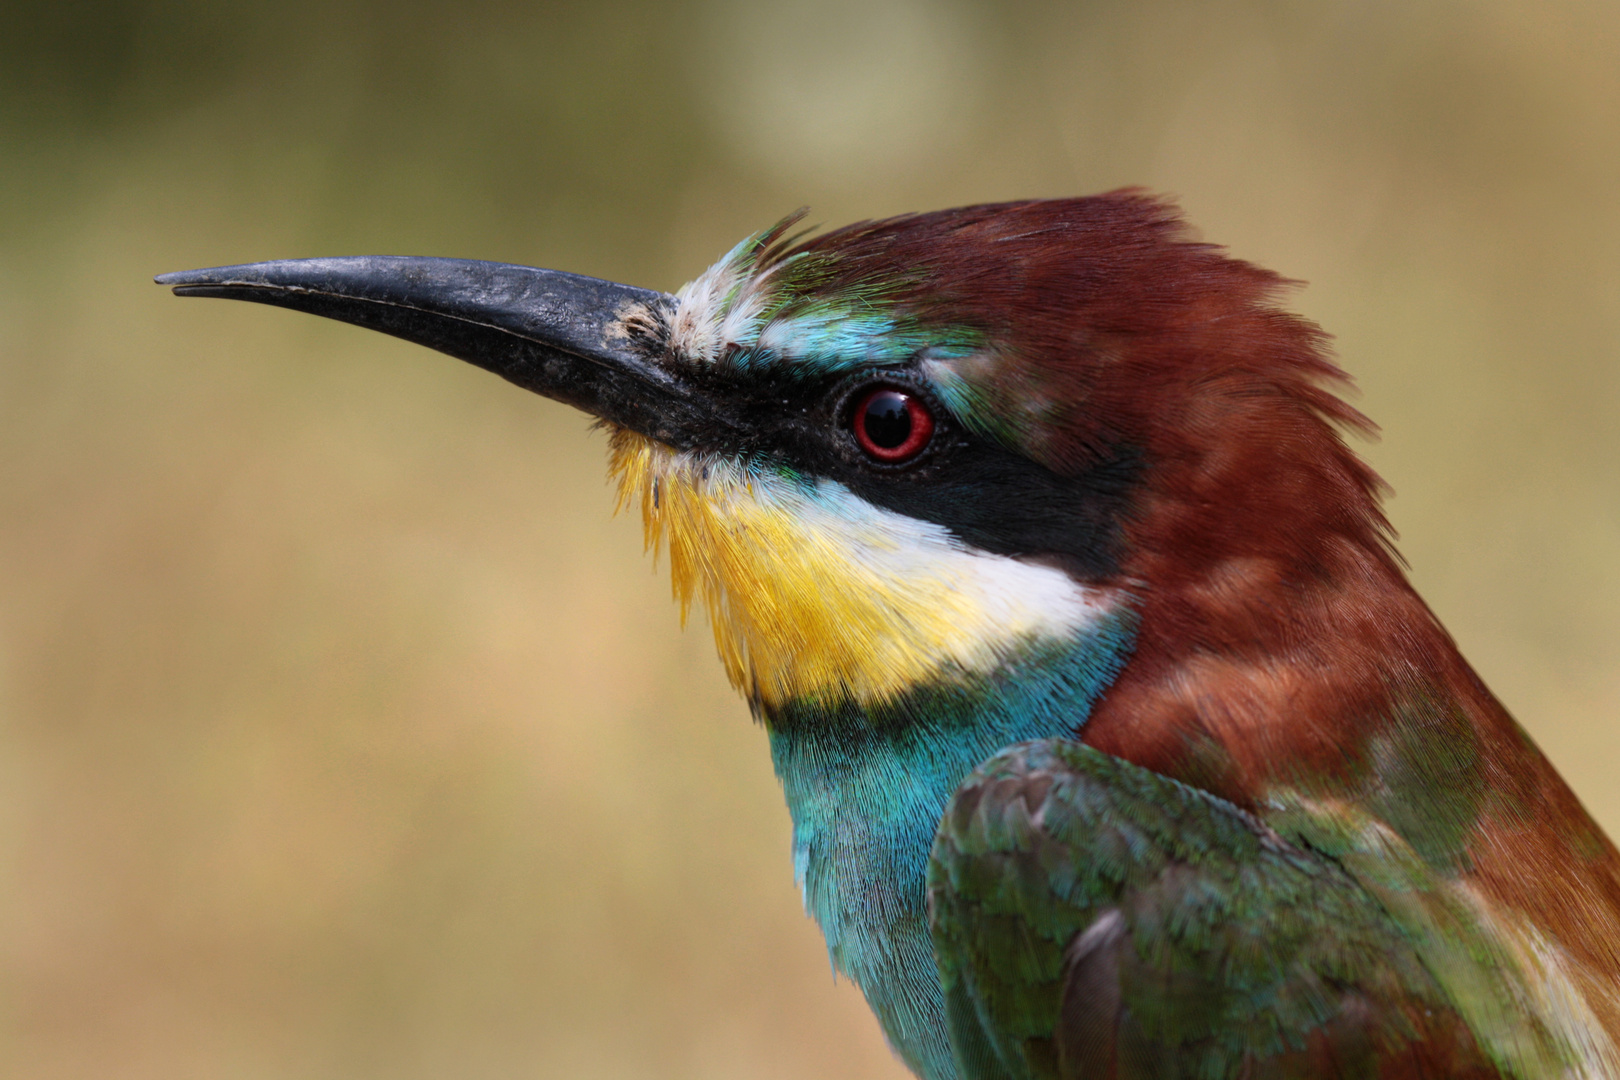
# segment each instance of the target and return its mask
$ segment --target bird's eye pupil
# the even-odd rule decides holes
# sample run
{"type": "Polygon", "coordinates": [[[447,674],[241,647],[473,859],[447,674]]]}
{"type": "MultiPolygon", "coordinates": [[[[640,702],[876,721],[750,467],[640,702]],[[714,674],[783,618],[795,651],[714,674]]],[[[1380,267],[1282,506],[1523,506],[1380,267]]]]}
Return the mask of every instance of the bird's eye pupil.
{"type": "Polygon", "coordinates": [[[913,424],[905,395],[895,391],[885,390],[875,394],[867,404],[862,419],[865,434],[872,444],[882,449],[892,450],[904,445],[912,432],[913,424]]]}
{"type": "Polygon", "coordinates": [[[927,447],[934,429],[934,418],[918,395],[893,387],[880,387],[869,392],[860,401],[854,413],[852,427],[859,446],[871,459],[888,464],[903,463],[916,457],[927,447]]]}

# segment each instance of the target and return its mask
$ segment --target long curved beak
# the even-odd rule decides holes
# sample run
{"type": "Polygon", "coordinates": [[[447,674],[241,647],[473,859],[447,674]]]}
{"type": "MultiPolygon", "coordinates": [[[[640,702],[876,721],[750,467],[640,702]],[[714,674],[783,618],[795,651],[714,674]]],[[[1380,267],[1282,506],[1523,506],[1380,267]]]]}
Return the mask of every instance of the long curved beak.
{"type": "Polygon", "coordinates": [[[495,373],[517,385],[678,447],[691,441],[692,434],[721,422],[709,402],[667,365],[664,338],[674,299],[663,293],[563,272],[502,263],[434,258],[365,256],[277,261],[168,273],[154,279],[182,296],[226,297],[285,307],[367,327],[435,349],[495,373]]]}

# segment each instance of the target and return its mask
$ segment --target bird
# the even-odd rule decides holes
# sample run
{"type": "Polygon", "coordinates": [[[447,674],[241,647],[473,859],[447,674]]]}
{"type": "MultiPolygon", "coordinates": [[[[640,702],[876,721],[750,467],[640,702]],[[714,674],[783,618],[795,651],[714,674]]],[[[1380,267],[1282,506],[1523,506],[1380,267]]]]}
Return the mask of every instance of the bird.
{"type": "Polygon", "coordinates": [[[1377,1078],[1620,1078],[1620,861],[1615,848],[1528,736],[1486,687],[1408,581],[1382,508],[1383,484],[1346,441],[1372,425],[1342,398],[1348,380],[1318,327],[1281,306],[1287,280],[1195,238],[1173,201],[1134,187],[1087,197],[993,203],[806,230],[803,210],[747,238],[674,294],[533,267],[463,260],[369,256],[275,261],[159,275],[176,294],[249,300],[334,318],[431,347],[591,414],[605,429],[620,506],[639,506],[648,547],[667,558],[676,600],[706,610],[724,670],[763,727],[791,819],[794,872],[836,968],[860,988],[897,1057],[921,1080],[1377,1078]]]}

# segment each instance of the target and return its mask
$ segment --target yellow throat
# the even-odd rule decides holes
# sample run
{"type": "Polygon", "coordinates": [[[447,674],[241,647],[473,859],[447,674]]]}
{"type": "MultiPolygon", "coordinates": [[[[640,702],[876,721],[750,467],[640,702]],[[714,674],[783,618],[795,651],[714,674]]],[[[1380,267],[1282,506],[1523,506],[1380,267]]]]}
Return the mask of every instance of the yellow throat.
{"type": "Polygon", "coordinates": [[[1101,590],[1087,589],[1059,570],[969,548],[940,526],[877,507],[832,480],[806,478],[700,451],[680,452],[622,428],[611,431],[610,471],[617,481],[620,508],[640,501],[648,549],[668,552],[674,593],[685,615],[700,592],[713,627],[719,655],[733,684],[753,701],[768,707],[796,699],[882,701],[917,684],[991,670],[1021,643],[1069,636],[1107,615],[1115,599],[1101,590]]]}

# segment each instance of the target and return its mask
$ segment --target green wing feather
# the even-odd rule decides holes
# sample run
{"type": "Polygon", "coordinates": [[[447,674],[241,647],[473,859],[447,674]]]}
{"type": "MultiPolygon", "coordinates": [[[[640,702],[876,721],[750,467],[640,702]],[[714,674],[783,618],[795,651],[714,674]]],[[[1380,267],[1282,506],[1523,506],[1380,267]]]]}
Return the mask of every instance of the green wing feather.
{"type": "Polygon", "coordinates": [[[1512,1074],[1481,1045],[1400,920],[1335,858],[1290,841],[1225,801],[1079,744],[1051,740],[1011,747],[983,764],[956,792],[935,839],[929,881],[932,929],[955,1051],[966,1080],[1102,1077],[1130,1080],[1321,1077],[1488,1077],[1512,1074]]]}

